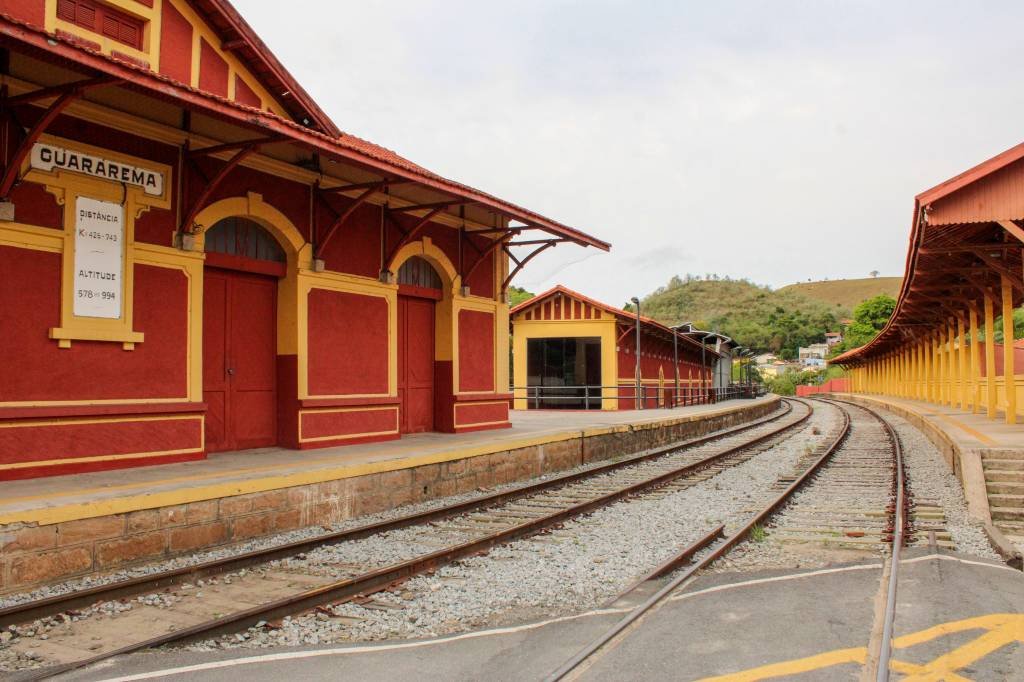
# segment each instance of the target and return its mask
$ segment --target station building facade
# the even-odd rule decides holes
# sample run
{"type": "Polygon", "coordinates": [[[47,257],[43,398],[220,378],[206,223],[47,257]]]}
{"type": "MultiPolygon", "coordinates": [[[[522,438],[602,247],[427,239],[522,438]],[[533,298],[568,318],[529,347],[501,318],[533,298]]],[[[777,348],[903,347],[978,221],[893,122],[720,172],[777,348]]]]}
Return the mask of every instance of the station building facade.
{"type": "Polygon", "coordinates": [[[212,452],[277,446],[300,449],[391,439],[419,431],[458,432],[509,426],[507,285],[532,257],[561,242],[607,250],[608,244],[521,207],[435,174],[388,150],[340,131],[268,50],[226,0],[0,0],[0,359],[0,479],[13,479],[198,459],[212,452]]]}
{"type": "Polygon", "coordinates": [[[640,351],[639,376],[637,358],[637,315],[597,301],[560,285],[515,307],[511,310],[514,408],[519,409],[599,409],[610,410],[664,407],[710,401],[714,393],[715,370],[723,356],[718,350],[695,339],[691,327],[675,330],[646,317],[639,318],[640,351]]]}

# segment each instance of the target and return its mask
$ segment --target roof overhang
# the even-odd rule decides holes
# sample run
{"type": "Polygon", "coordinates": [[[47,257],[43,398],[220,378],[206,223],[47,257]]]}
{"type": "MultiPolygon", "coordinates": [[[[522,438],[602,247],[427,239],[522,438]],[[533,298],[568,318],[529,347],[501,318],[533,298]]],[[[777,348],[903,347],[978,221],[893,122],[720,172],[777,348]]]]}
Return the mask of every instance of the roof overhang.
{"type": "MultiPolygon", "coordinates": [[[[61,35],[51,34],[5,15],[0,15],[0,46],[58,66],[88,78],[107,77],[119,83],[109,88],[121,88],[174,105],[195,115],[208,116],[236,130],[237,139],[258,138],[274,139],[261,152],[286,146],[296,147],[311,155],[351,169],[363,180],[394,184],[398,191],[387,190],[403,204],[451,200],[451,208],[443,211],[454,217],[481,217],[489,215],[503,218],[502,225],[492,219],[493,229],[483,230],[491,238],[537,230],[552,236],[554,243],[567,242],[609,251],[609,243],[517,205],[431,172],[388,150],[351,135],[329,136],[275,115],[192,88],[135,64],[103,54],[61,35]]],[[[352,180],[333,176],[330,167],[319,169],[326,181],[325,188],[348,185],[352,180]]]]}

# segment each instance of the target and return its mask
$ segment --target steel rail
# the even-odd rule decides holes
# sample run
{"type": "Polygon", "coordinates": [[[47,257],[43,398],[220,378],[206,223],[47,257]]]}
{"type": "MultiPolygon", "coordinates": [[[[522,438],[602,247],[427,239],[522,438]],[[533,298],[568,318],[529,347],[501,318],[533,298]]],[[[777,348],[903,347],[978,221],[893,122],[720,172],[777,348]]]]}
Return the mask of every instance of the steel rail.
{"type": "Polygon", "coordinates": [[[838,434],[820,457],[816,460],[777,497],[734,533],[721,541],[695,563],[670,581],[641,604],[632,610],[605,632],[577,653],[546,678],[544,682],[557,682],[566,678],[605,647],[625,634],[643,616],[662,603],[671,593],[701,570],[707,567],[747,537],[753,528],[761,523],[787,502],[792,495],[815,475],[847,438],[850,428],[850,415],[840,407],[843,423],[838,434]]]}
{"type": "MultiPolygon", "coordinates": [[[[135,596],[185,582],[229,572],[310,551],[317,548],[357,540],[381,533],[463,514],[483,508],[506,503],[512,500],[661,457],[684,449],[696,447],[744,432],[786,417],[792,412],[792,405],[787,399],[783,413],[764,416],[738,426],[729,428],[584,470],[552,477],[538,482],[481,496],[462,502],[353,528],[174,569],[154,575],[137,577],[15,605],[0,609],[0,628],[88,606],[97,602],[135,596]]],[[[793,427],[809,418],[809,413],[786,428],[793,427]]]]}
{"type": "MultiPolygon", "coordinates": [[[[166,644],[242,630],[260,622],[302,612],[326,603],[336,604],[368,592],[378,591],[396,583],[508,542],[528,536],[631,496],[666,484],[675,479],[701,471],[721,460],[746,450],[804,423],[814,411],[807,403],[808,413],[771,431],[692,463],[681,466],[586,501],[481,537],[356,576],[344,579],[178,630],[75,661],[33,670],[26,680],[37,680],[82,668],[113,657],[166,644]]],[[[681,449],[677,443],[671,450],[681,449]]]]}
{"type": "Polygon", "coordinates": [[[886,591],[886,602],[883,617],[883,628],[875,678],[877,682],[887,682],[890,678],[890,663],[892,655],[892,642],[895,620],[899,564],[903,545],[905,541],[907,497],[903,455],[901,439],[895,429],[873,409],[844,400],[830,399],[823,402],[843,403],[866,411],[879,421],[892,445],[894,461],[894,503],[891,540],[892,546],[886,591]]]}

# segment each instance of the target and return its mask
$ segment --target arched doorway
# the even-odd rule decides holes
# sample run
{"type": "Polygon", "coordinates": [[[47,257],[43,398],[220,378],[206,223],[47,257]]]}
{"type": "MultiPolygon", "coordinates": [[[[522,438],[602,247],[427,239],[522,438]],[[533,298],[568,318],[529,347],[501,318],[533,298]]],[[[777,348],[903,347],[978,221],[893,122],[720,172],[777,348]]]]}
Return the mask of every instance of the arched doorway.
{"type": "Polygon", "coordinates": [[[443,284],[440,276],[428,260],[418,256],[413,256],[404,261],[396,274],[399,287],[398,306],[398,391],[400,403],[400,429],[404,434],[435,430],[435,306],[443,297],[443,284]]]}
{"type": "Polygon", "coordinates": [[[221,219],[205,231],[206,266],[204,270],[203,379],[204,400],[207,404],[206,425],[206,450],[212,452],[272,446],[277,443],[277,371],[276,364],[278,279],[287,273],[286,254],[272,234],[253,219],[235,216],[221,219]]]}

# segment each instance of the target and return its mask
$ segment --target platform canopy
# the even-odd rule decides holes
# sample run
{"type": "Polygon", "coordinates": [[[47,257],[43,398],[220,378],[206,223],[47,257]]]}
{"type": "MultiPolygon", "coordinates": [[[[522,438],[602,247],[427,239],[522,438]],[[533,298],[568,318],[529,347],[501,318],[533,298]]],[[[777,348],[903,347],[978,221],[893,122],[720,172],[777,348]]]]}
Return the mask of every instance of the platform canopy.
{"type": "Polygon", "coordinates": [[[987,297],[990,306],[996,301],[1002,302],[1004,310],[1017,307],[1024,299],[1024,280],[1022,276],[1022,252],[1024,245],[1024,143],[916,196],[904,278],[895,309],[887,324],[870,343],[833,358],[832,363],[852,368],[898,351],[908,344],[915,343],[936,329],[983,309],[987,297]]]}

